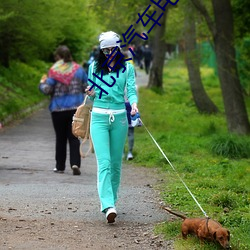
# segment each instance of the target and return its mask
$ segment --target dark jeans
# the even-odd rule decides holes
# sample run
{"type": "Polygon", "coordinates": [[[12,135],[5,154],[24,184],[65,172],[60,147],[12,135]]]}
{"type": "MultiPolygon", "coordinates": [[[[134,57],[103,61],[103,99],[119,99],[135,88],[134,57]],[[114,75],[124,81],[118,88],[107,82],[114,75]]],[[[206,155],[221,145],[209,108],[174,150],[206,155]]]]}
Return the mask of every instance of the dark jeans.
{"type": "Polygon", "coordinates": [[[150,73],[149,72],[150,66],[151,61],[150,60],[146,60],[144,61],[146,74],[150,73]]]}
{"type": "Polygon", "coordinates": [[[133,152],[134,142],[134,127],[129,127],[128,130],[128,151],[132,153],[133,152]]]}
{"type": "Polygon", "coordinates": [[[55,155],[56,163],[56,168],[63,171],[66,167],[65,162],[66,164],[67,148],[67,141],[69,141],[70,159],[70,166],[76,165],[80,168],[81,160],[79,149],[80,143],[78,139],[72,133],[71,127],[72,125],[72,118],[76,110],[69,110],[71,111],[69,111],[51,112],[52,120],[56,136],[56,151],[55,155]]]}
{"type": "Polygon", "coordinates": [[[130,114],[131,110],[131,106],[130,106],[129,102],[126,101],[125,104],[126,106],[127,116],[129,127],[128,130],[128,151],[132,153],[134,145],[134,127],[129,126],[132,125],[131,124],[131,118],[130,114]]]}

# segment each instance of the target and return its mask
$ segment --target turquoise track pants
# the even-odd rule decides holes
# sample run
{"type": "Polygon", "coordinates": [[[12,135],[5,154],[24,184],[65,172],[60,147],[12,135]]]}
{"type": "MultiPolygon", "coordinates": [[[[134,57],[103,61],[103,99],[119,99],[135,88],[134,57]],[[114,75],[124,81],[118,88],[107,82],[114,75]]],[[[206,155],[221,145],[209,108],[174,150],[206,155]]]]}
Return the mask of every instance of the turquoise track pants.
{"type": "Polygon", "coordinates": [[[105,209],[111,207],[115,207],[116,202],[118,197],[118,191],[120,184],[121,175],[122,159],[123,152],[127,134],[128,128],[128,123],[127,119],[126,112],[123,113],[113,114],[113,120],[109,114],[103,114],[92,112],[91,116],[91,120],[90,131],[94,147],[97,163],[97,187],[100,200],[101,204],[101,210],[103,213],[105,209]]]}

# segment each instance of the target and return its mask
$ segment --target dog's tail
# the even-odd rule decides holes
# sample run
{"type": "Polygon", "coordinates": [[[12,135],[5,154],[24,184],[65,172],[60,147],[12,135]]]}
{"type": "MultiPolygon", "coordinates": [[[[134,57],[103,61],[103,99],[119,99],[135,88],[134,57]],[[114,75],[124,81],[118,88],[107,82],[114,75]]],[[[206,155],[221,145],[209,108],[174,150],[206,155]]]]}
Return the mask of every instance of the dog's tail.
{"type": "Polygon", "coordinates": [[[176,212],[174,212],[170,209],[164,206],[162,206],[162,208],[172,214],[185,220],[187,217],[184,215],[180,214],[176,212]]]}

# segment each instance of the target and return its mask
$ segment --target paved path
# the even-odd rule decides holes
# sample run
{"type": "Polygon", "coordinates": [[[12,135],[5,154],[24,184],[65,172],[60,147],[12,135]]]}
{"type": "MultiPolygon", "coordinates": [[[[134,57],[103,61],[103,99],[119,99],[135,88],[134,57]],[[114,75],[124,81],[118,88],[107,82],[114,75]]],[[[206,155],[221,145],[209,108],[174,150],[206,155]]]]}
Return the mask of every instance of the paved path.
{"type": "Polygon", "coordinates": [[[148,82],[149,76],[144,73],[144,71],[136,67],[136,82],[138,86],[139,87],[143,87],[147,86],[148,82]]]}
{"type": "MultiPolygon", "coordinates": [[[[161,241],[157,242],[152,233],[154,224],[166,220],[167,216],[159,207],[158,193],[152,188],[158,181],[159,177],[156,170],[135,167],[124,164],[122,182],[119,201],[117,205],[118,215],[115,229],[107,226],[104,215],[100,213],[99,201],[96,186],[96,162],[94,154],[82,160],[82,176],[73,176],[69,163],[64,174],[57,174],[52,171],[55,165],[54,156],[54,133],[49,112],[46,107],[41,109],[31,116],[8,128],[0,129],[0,249],[32,249],[47,249],[118,249],[139,249],[167,249],[161,241]],[[60,244],[53,238],[52,225],[66,224],[66,228],[75,223],[82,223],[83,228],[80,239],[75,235],[66,237],[68,233],[64,232],[60,244]],[[114,234],[120,232],[123,237],[114,237],[110,240],[106,240],[110,232],[114,234]],[[18,225],[27,221],[26,227],[18,225]],[[130,235],[137,235],[137,241],[130,235]],[[92,238],[93,234],[98,236],[98,239],[92,238]],[[41,237],[36,234],[39,233],[46,236],[41,237]],[[50,224],[43,225],[48,220],[50,224]],[[148,231],[152,234],[150,239],[148,231]],[[104,232],[98,235],[99,231],[104,232]]],[[[142,84],[148,77],[142,74],[138,76],[138,84],[142,84]]]]}
{"type": "MultiPolygon", "coordinates": [[[[37,202],[45,208],[48,203],[53,204],[55,197],[66,204],[65,199],[74,200],[74,206],[78,207],[79,213],[67,214],[73,219],[77,219],[85,217],[86,220],[103,220],[103,216],[99,212],[99,202],[96,187],[96,162],[94,153],[82,160],[82,176],[73,176],[68,162],[65,174],[57,174],[52,171],[55,165],[54,156],[54,134],[49,113],[45,108],[11,128],[6,129],[0,133],[0,177],[1,201],[6,201],[0,206],[6,208],[13,207],[18,202],[25,204],[32,197],[35,199],[34,210],[37,202]],[[92,211],[86,214],[86,210],[92,211]]],[[[128,206],[133,207],[137,202],[139,211],[148,207],[145,211],[151,212],[153,206],[149,200],[149,204],[144,204],[147,197],[145,190],[150,191],[148,187],[152,180],[142,179],[137,174],[143,174],[146,169],[133,168],[125,165],[123,171],[123,181],[121,191],[121,201],[118,206],[122,212],[120,218],[133,221],[134,219],[144,222],[157,221],[162,219],[162,215],[153,213],[142,217],[139,214],[146,214],[143,212],[137,212],[128,216],[123,214],[128,206]],[[134,197],[135,199],[129,197],[134,197]]],[[[27,210],[24,205],[22,213],[30,216],[30,210],[27,210]]],[[[61,214],[58,210],[53,216],[60,218],[61,214]]]]}

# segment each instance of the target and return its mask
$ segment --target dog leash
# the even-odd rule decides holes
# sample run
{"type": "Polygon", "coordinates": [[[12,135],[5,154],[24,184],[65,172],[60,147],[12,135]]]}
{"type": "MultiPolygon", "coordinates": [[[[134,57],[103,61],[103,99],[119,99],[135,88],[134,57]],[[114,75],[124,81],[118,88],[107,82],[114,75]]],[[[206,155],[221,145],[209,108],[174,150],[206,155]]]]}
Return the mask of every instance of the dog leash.
{"type": "Polygon", "coordinates": [[[141,119],[142,118],[139,118],[141,122],[150,136],[153,141],[156,145],[164,157],[175,172],[187,190],[198,206],[205,216],[205,217],[209,218],[209,217],[203,209],[197,200],[188,187],[180,176],[175,168],[163,151],[150,132],[145,125],[141,119]]]}

